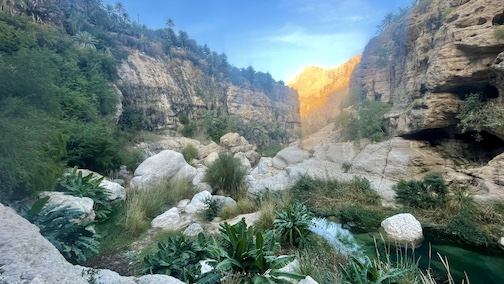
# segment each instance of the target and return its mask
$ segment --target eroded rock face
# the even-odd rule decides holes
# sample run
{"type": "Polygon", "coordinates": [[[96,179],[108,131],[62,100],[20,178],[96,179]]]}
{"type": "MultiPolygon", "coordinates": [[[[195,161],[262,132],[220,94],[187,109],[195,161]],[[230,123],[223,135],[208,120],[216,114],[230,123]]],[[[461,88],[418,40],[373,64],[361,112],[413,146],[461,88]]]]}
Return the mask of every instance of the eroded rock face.
{"type": "Polygon", "coordinates": [[[414,247],[420,243],[423,239],[423,231],[420,223],[414,216],[409,213],[405,213],[392,216],[382,221],[381,226],[385,232],[388,239],[393,242],[397,242],[399,244],[410,247],[414,247]]]}
{"type": "Polygon", "coordinates": [[[120,86],[123,96],[123,110],[141,113],[144,118],[141,126],[146,129],[176,129],[181,125],[178,117],[181,112],[191,119],[203,116],[207,111],[219,109],[242,118],[247,121],[254,120],[273,123],[284,129],[290,129],[298,127],[300,123],[298,94],[284,85],[274,84],[271,91],[273,95],[267,96],[264,92],[254,89],[247,84],[240,86],[235,86],[217,76],[211,76],[203,71],[201,67],[197,66],[190,60],[180,59],[188,56],[182,51],[172,49],[172,58],[154,58],[136,50],[130,50],[128,59],[122,62],[118,72],[122,80],[120,86]]]}
{"type": "MultiPolygon", "coordinates": [[[[352,87],[361,88],[366,92],[369,99],[383,101],[394,105],[396,112],[387,117],[399,135],[416,133],[423,130],[450,126],[458,123],[455,119],[460,101],[469,93],[484,93],[487,97],[501,103],[504,90],[504,71],[502,62],[504,46],[504,40],[497,38],[494,33],[501,25],[498,20],[504,9],[504,2],[499,0],[446,1],[441,0],[419,2],[407,15],[393,23],[367,45],[363,54],[361,63],[354,72],[357,78],[352,87]]],[[[493,133],[500,137],[504,139],[504,133],[493,133]]]]}

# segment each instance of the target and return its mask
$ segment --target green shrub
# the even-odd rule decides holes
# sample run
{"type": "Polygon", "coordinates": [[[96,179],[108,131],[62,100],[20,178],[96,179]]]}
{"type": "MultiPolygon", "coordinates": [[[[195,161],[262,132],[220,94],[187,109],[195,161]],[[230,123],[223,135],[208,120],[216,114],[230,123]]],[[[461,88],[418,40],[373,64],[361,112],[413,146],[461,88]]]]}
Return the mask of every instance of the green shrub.
{"type": "Polygon", "coordinates": [[[340,213],[340,222],[349,226],[354,231],[360,232],[364,232],[378,229],[380,227],[381,221],[385,219],[385,214],[375,210],[370,210],[365,208],[361,206],[354,205],[350,205],[342,209],[340,213]]]}
{"type": "Polygon", "coordinates": [[[457,215],[448,223],[447,227],[448,233],[457,238],[463,243],[469,244],[475,246],[486,246],[491,245],[492,241],[491,237],[487,234],[480,228],[475,224],[474,217],[467,213],[463,212],[463,213],[457,215]]]}
{"type": "Polygon", "coordinates": [[[211,221],[220,214],[222,207],[222,202],[221,202],[217,199],[215,199],[211,197],[208,198],[204,200],[204,201],[207,206],[207,207],[203,212],[203,218],[208,221],[211,221]]]}
{"type": "Polygon", "coordinates": [[[187,163],[189,163],[194,159],[198,158],[199,154],[199,153],[195,146],[191,144],[189,144],[182,150],[181,154],[182,153],[187,163]]]}
{"type": "Polygon", "coordinates": [[[112,210],[112,206],[109,199],[110,193],[108,190],[100,186],[100,184],[104,178],[95,178],[93,174],[91,173],[83,177],[82,171],[78,171],[77,167],[74,167],[72,171],[60,178],[56,187],[56,191],[64,192],[71,195],[79,197],[87,197],[92,199],[94,203],[93,205],[93,209],[96,215],[96,220],[102,220],[106,219],[112,210]]]}
{"type": "Polygon", "coordinates": [[[257,232],[254,236],[254,227],[248,227],[244,219],[232,226],[227,223],[221,224],[220,229],[221,240],[219,245],[215,245],[211,248],[212,258],[216,260],[216,269],[213,274],[227,275],[236,274],[243,276],[244,283],[286,283],[281,277],[285,279],[300,280],[305,278],[305,276],[290,272],[282,272],[278,270],[294,260],[294,256],[275,257],[274,251],[279,246],[272,231],[262,232],[257,232]]]}
{"type": "Polygon", "coordinates": [[[201,266],[198,262],[206,259],[210,256],[207,251],[208,241],[204,235],[201,232],[196,240],[188,239],[183,236],[170,236],[167,241],[158,243],[158,251],[154,254],[145,256],[144,261],[145,265],[141,272],[143,274],[164,274],[169,275],[186,282],[187,283],[195,283],[200,273],[201,266]]]}
{"type": "Polygon", "coordinates": [[[276,218],[273,223],[274,231],[278,235],[292,247],[296,247],[301,248],[305,245],[306,241],[306,235],[310,232],[308,229],[311,224],[312,218],[312,214],[308,210],[306,206],[302,204],[294,204],[289,206],[283,211],[279,212],[275,212],[276,218]]]}
{"type": "Polygon", "coordinates": [[[388,112],[390,108],[388,104],[378,101],[364,100],[366,101],[361,102],[357,109],[357,116],[351,116],[347,127],[344,128],[343,135],[345,139],[352,140],[356,140],[364,138],[368,138],[375,142],[385,139],[388,135],[387,130],[384,124],[384,115],[388,112]]]}
{"type": "Polygon", "coordinates": [[[470,131],[476,131],[475,137],[479,142],[482,138],[480,132],[483,130],[501,130],[504,126],[504,110],[498,106],[495,102],[491,101],[485,102],[483,94],[469,94],[460,107],[457,117],[460,121],[458,125],[462,132],[463,133],[470,131]]]}
{"type": "Polygon", "coordinates": [[[245,188],[244,185],[244,180],[246,173],[246,171],[239,160],[227,153],[220,153],[218,158],[211,164],[210,164],[205,173],[204,181],[209,183],[215,190],[219,190],[237,200],[243,197],[245,188]]]}
{"type": "Polygon", "coordinates": [[[352,164],[348,162],[344,162],[342,165],[342,168],[345,173],[346,173],[351,169],[352,165],[352,164]]]}
{"type": "Polygon", "coordinates": [[[100,236],[85,228],[89,224],[78,224],[75,220],[82,218],[83,212],[68,206],[62,207],[59,205],[51,205],[42,209],[42,207],[48,199],[42,199],[38,205],[43,205],[36,208],[38,203],[35,203],[30,212],[25,217],[40,229],[40,234],[52,243],[69,262],[83,264],[88,258],[99,253],[99,241],[100,236]]]}
{"type": "Polygon", "coordinates": [[[115,170],[119,168],[122,163],[121,147],[110,129],[104,125],[88,123],[72,123],[68,125],[64,134],[67,140],[68,166],[75,166],[92,170],[101,173],[105,173],[110,170],[115,170]]]}
{"type": "Polygon", "coordinates": [[[394,188],[396,192],[396,199],[401,203],[407,206],[426,209],[435,208],[445,203],[448,190],[445,184],[443,177],[440,173],[429,173],[424,177],[423,181],[410,180],[410,181],[401,180],[394,188]]]}
{"type": "Polygon", "coordinates": [[[125,154],[123,154],[123,158],[122,159],[123,163],[129,171],[134,172],[139,165],[146,159],[146,157],[142,149],[136,148],[132,149],[129,149],[125,150],[125,154]]]}
{"type": "Polygon", "coordinates": [[[499,26],[501,27],[496,27],[494,31],[494,35],[497,40],[504,40],[504,26],[499,26]]]}

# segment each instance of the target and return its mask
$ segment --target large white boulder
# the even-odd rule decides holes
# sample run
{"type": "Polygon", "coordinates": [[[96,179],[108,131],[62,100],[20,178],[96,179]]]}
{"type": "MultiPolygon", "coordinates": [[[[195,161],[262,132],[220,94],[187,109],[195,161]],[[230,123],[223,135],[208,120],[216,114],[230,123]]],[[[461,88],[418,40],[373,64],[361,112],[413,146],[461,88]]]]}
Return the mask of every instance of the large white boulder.
{"type": "Polygon", "coordinates": [[[274,167],[278,169],[284,169],[291,165],[297,164],[302,162],[310,158],[310,153],[300,148],[295,146],[291,146],[284,149],[278,152],[275,156],[272,161],[274,167]]]}
{"type": "Polygon", "coordinates": [[[188,206],[194,206],[198,212],[199,211],[206,209],[208,207],[205,201],[208,199],[212,198],[212,194],[210,192],[206,191],[202,191],[194,195],[190,202],[188,206]]]}
{"type": "Polygon", "coordinates": [[[399,245],[416,247],[423,239],[423,233],[422,229],[421,224],[412,214],[408,213],[402,213],[390,217],[381,222],[381,226],[385,233],[388,239],[393,242],[397,242],[399,245]]]}
{"type": "Polygon", "coordinates": [[[166,181],[184,179],[192,180],[197,173],[197,170],[186,162],[182,154],[171,150],[166,150],[148,158],[138,166],[134,173],[134,177],[130,182],[130,187],[137,187],[141,188],[147,186],[158,184],[163,181],[166,181]]]}
{"type": "Polygon", "coordinates": [[[110,194],[109,196],[109,200],[111,201],[122,200],[126,200],[126,192],[125,188],[118,183],[107,180],[105,180],[105,179],[101,181],[100,186],[108,190],[110,194]]]}
{"type": "Polygon", "coordinates": [[[173,207],[162,214],[154,218],[151,222],[151,224],[153,228],[169,229],[177,229],[181,220],[179,213],[179,211],[177,207],[173,207]]]}
{"type": "Polygon", "coordinates": [[[49,191],[45,191],[40,194],[40,196],[50,196],[46,206],[56,205],[56,210],[66,206],[79,211],[82,212],[79,222],[86,223],[93,221],[95,218],[95,213],[93,209],[94,202],[91,198],[85,197],[78,197],[71,195],[66,194],[62,192],[49,191]]]}
{"type": "Polygon", "coordinates": [[[39,229],[35,226],[15,213],[12,209],[0,204],[0,264],[1,268],[0,277],[0,283],[50,283],[73,284],[89,284],[83,277],[73,269],[73,265],[67,262],[57,249],[46,239],[39,233],[39,229]]]}

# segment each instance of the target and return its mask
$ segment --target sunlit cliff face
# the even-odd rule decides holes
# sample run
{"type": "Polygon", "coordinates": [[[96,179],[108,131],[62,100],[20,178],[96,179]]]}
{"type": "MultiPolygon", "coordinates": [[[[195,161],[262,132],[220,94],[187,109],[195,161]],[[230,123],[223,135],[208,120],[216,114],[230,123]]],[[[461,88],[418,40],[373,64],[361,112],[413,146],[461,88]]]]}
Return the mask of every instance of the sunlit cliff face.
{"type": "MultiPolygon", "coordinates": [[[[287,85],[297,91],[299,95],[300,107],[300,113],[302,117],[305,117],[311,113],[319,110],[329,103],[333,104],[334,102],[328,101],[330,95],[349,86],[351,75],[355,67],[361,61],[361,55],[357,55],[340,66],[326,70],[322,68],[314,66],[309,66],[300,74],[290,81],[287,85]]],[[[336,103],[337,105],[332,105],[331,108],[333,112],[329,115],[333,116],[336,115],[341,97],[336,103]]]]}

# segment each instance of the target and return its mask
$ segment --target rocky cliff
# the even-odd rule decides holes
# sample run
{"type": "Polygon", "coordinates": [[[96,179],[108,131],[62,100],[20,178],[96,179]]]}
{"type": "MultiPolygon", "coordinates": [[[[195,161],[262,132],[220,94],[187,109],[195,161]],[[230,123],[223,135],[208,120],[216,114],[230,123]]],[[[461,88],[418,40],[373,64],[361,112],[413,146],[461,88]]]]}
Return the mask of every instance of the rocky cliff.
{"type": "MultiPolygon", "coordinates": [[[[459,116],[463,105],[469,94],[479,93],[483,104],[493,104],[502,112],[504,105],[504,37],[504,0],[424,0],[417,3],[409,12],[402,16],[396,16],[380,34],[369,42],[364,51],[360,65],[355,69],[352,87],[364,91],[368,99],[386,102],[393,106],[392,111],[386,116],[393,133],[408,139],[426,141],[444,161],[437,164],[445,164],[447,168],[441,169],[434,166],[425,167],[424,171],[440,171],[469,187],[477,194],[492,198],[501,198],[504,194],[500,167],[504,149],[504,132],[502,127],[491,128],[484,126],[480,129],[483,140],[475,138],[474,132],[462,133],[459,116]]],[[[409,162],[414,165],[415,160],[409,162]]]]}
{"type": "MultiPolygon", "coordinates": [[[[459,104],[469,93],[483,93],[487,99],[501,103],[504,90],[504,40],[498,36],[498,32],[504,28],[504,2],[499,0],[422,0],[409,13],[391,22],[380,35],[372,39],[365,49],[360,66],[356,68],[357,86],[365,91],[369,99],[392,103],[396,110],[389,118],[392,126],[397,130],[397,134],[402,135],[417,133],[423,130],[451,127],[457,124],[456,116],[459,110],[459,104]]],[[[503,133],[493,133],[503,138],[503,133]]]]}
{"type": "Polygon", "coordinates": [[[247,121],[273,122],[283,129],[293,129],[298,127],[300,123],[299,108],[297,93],[282,85],[274,84],[268,95],[246,83],[239,86],[234,85],[218,76],[213,76],[204,71],[206,62],[199,60],[189,60],[185,51],[178,51],[174,49],[170,57],[154,58],[136,50],[130,50],[127,60],[123,61],[119,69],[119,75],[121,79],[120,88],[123,95],[123,107],[125,112],[142,117],[142,127],[148,129],[176,129],[180,123],[178,117],[182,112],[190,119],[201,117],[208,111],[213,110],[226,114],[239,116],[247,121]]]}
{"type": "Polygon", "coordinates": [[[347,97],[349,90],[348,88],[352,72],[361,59],[361,55],[357,55],[341,65],[327,70],[314,66],[307,66],[301,73],[288,83],[288,86],[297,91],[299,95],[300,111],[303,128],[316,125],[324,126],[327,119],[335,117],[339,112],[339,107],[343,99],[347,97]]]}

